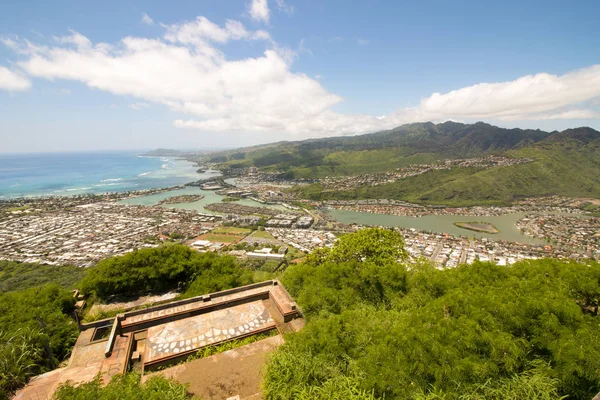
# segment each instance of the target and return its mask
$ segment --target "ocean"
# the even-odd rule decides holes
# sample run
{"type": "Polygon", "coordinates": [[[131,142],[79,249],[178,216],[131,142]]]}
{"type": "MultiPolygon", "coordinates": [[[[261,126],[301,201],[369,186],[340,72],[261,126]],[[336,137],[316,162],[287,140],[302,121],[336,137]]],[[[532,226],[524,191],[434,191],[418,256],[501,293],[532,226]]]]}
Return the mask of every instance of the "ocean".
{"type": "Polygon", "coordinates": [[[195,164],[185,160],[168,157],[147,157],[139,156],[132,152],[118,152],[99,152],[27,154],[0,154],[0,199],[28,196],[61,195],[71,195],[87,193],[100,193],[169,187],[184,184],[204,177],[196,172],[198,168],[195,164]]]}

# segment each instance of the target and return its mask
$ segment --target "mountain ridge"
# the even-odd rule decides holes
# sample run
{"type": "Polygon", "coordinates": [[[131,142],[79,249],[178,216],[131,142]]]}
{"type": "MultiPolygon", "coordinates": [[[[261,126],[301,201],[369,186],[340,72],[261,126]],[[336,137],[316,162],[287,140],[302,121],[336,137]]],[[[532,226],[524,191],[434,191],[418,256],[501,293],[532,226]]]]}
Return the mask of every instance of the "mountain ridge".
{"type": "Polygon", "coordinates": [[[524,197],[556,195],[600,198],[600,132],[588,127],[582,127],[549,132],[536,129],[502,128],[485,123],[465,124],[450,121],[441,124],[425,123],[406,124],[389,130],[354,136],[316,139],[294,142],[280,142],[210,154],[207,159],[225,168],[238,168],[254,166],[265,172],[279,172],[285,178],[312,179],[383,172],[418,164],[429,164],[445,160],[481,157],[492,155],[532,159],[529,163],[511,166],[501,166],[482,170],[478,169],[457,168],[446,171],[429,173],[378,186],[358,186],[352,191],[325,190],[317,184],[296,188],[297,196],[316,200],[331,199],[389,198],[427,204],[470,205],[481,204],[507,204],[524,197]]]}

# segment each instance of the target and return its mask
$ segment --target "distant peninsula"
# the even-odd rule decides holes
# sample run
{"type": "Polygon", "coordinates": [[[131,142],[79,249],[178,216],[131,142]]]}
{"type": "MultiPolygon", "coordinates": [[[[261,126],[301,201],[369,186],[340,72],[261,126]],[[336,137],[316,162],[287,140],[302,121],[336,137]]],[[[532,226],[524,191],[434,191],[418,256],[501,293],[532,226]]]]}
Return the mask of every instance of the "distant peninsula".
{"type": "Polygon", "coordinates": [[[158,202],[159,205],[168,204],[173,204],[190,203],[198,201],[204,198],[205,196],[201,194],[197,194],[199,195],[182,195],[169,197],[162,200],[158,202]]]}
{"type": "Polygon", "coordinates": [[[145,153],[141,154],[141,156],[154,157],[176,157],[181,156],[185,153],[183,151],[170,149],[159,148],[145,153]]]}
{"type": "Polygon", "coordinates": [[[495,226],[489,223],[483,222],[454,222],[454,225],[460,228],[478,232],[482,233],[495,234],[500,232],[495,226]]]}

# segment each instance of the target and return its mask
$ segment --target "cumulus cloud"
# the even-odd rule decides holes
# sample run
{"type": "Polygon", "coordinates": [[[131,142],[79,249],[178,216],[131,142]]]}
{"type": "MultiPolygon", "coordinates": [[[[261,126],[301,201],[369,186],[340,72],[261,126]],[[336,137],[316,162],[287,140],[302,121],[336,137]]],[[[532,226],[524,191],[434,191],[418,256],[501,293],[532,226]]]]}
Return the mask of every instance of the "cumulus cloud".
{"type": "Polygon", "coordinates": [[[357,44],[361,45],[365,45],[369,44],[369,40],[363,39],[357,39],[357,44]]]}
{"type": "Polygon", "coordinates": [[[287,13],[288,15],[292,15],[293,14],[295,10],[294,7],[286,3],[285,0],[276,0],[277,8],[281,11],[287,13]]]}
{"type": "Polygon", "coordinates": [[[494,83],[482,83],[452,91],[445,94],[435,93],[421,101],[419,108],[427,115],[434,117],[452,116],[457,118],[517,120],[556,119],[579,118],[583,115],[593,115],[593,110],[579,109],[575,110],[580,104],[600,97],[600,65],[595,65],[583,69],[572,71],[563,75],[555,75],[544,73],[524,76],[513,81],[494,83]]]}
{"type": "Polygon", "coordinates": [[[73,45],[78,48],[82,49],[86,49],[92,47],[92,42],[88,38],[81,34],[73,30],[70,29],[71,35],[62,37],[58,37],[54,36],[53,39],[57,42],[61,44],[69,44],[73,45]]]}
{"type": "Polygon", "coordinates": [[[13,71],[5,67],[0,66],[0,90],[13,91],[23,91],[28,90],[31,86],[31,82],[20,74],[13,71]]]}
{"type": "Polygon", "coordinates": [[[249,6],[248,11],[253,20],[264,22],[268,24],[270,16],[270,11],[268,5],[267,0],[252,0],[249,6]]]}
{"type": "Polygon", "coordinates": [[[219,25],[201,16],[192,21],[179,24],[163,25],[164,35],[159,38],[125,37],[117,43],[93,43],[79,32],[72,32],[69,36],[57,38],[53,46],[41,46],[20,39],[4,39],[4,43],[23,57],[18,66],[29,75],[50,80],[62,79],[80,82],[92,88],[137,100],[129,107],[135,110],[143,108],[143,104],[160,104],[181,115],[172,122],[176,127],[221,132],[276,132],[289,139],[363,133],[391,128],[408,122],[454,120],[539,120],[597,118],[600,105],[600,64],[560,75],[543,73],[525,76],[508,82],[482,83],[444,93],[434,93],[411,108],[405,108],[384,116],[342,114],[331,110],[344,99],[325,89],[317,79],[292,70],[295,52],[277,45],[265,30],[248,30],[240,21],[227,20],[224,25],[219,25]],[[256,56],[239,59],[229,59],[218,46],[231,41],[256,41],[265,47],[256,56]]]}
{"type": "Polygon", "coordinates": [[[141,22],[146,25],[154,25],[154,21],[148,14],[144,12],[142,15],[141,22]]]}
{"type": "Polygon", "coordinates": [[[169,42],[202,47],[207,47],[209,42],[225,43],[231,40],[249,39],[250,40],[270,40],[270,34],[264,30],[248,31],[241,22],[233,20],[227,20],[225,26],[221,27],[202,16],[198,16],[195,21],[181,24],[175,24],[166,26],[167,31],[164,37],[169,42]]]}
{"type": "Polygon", "coordinates": [[[138,102],[129,105],[130,108],[137,111],[141,110],[143,108],[147,108],[151,105],[150,104],[142,102],[138,102]]]}

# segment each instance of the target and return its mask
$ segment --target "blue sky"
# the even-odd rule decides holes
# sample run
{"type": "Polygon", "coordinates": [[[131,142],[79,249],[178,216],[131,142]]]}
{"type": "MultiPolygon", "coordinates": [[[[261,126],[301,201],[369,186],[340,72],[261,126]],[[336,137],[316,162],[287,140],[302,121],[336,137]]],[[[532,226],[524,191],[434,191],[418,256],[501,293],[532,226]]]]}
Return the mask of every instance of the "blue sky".
{"type": "Polygon", "coordinates": [[[600,7],[599,1],[371,1],[253,0],[149,2],[132,0],[93,2],[69,1],[20,1],[0,2],[0,131],[2,135],[1,152],[155,148],[222,148],[268,142],[371,132],[415,121],[486,121],[500,126],[536,128],[551,130],[586,125],[600,130],[600,29],[597,23],[600,7]]]}

